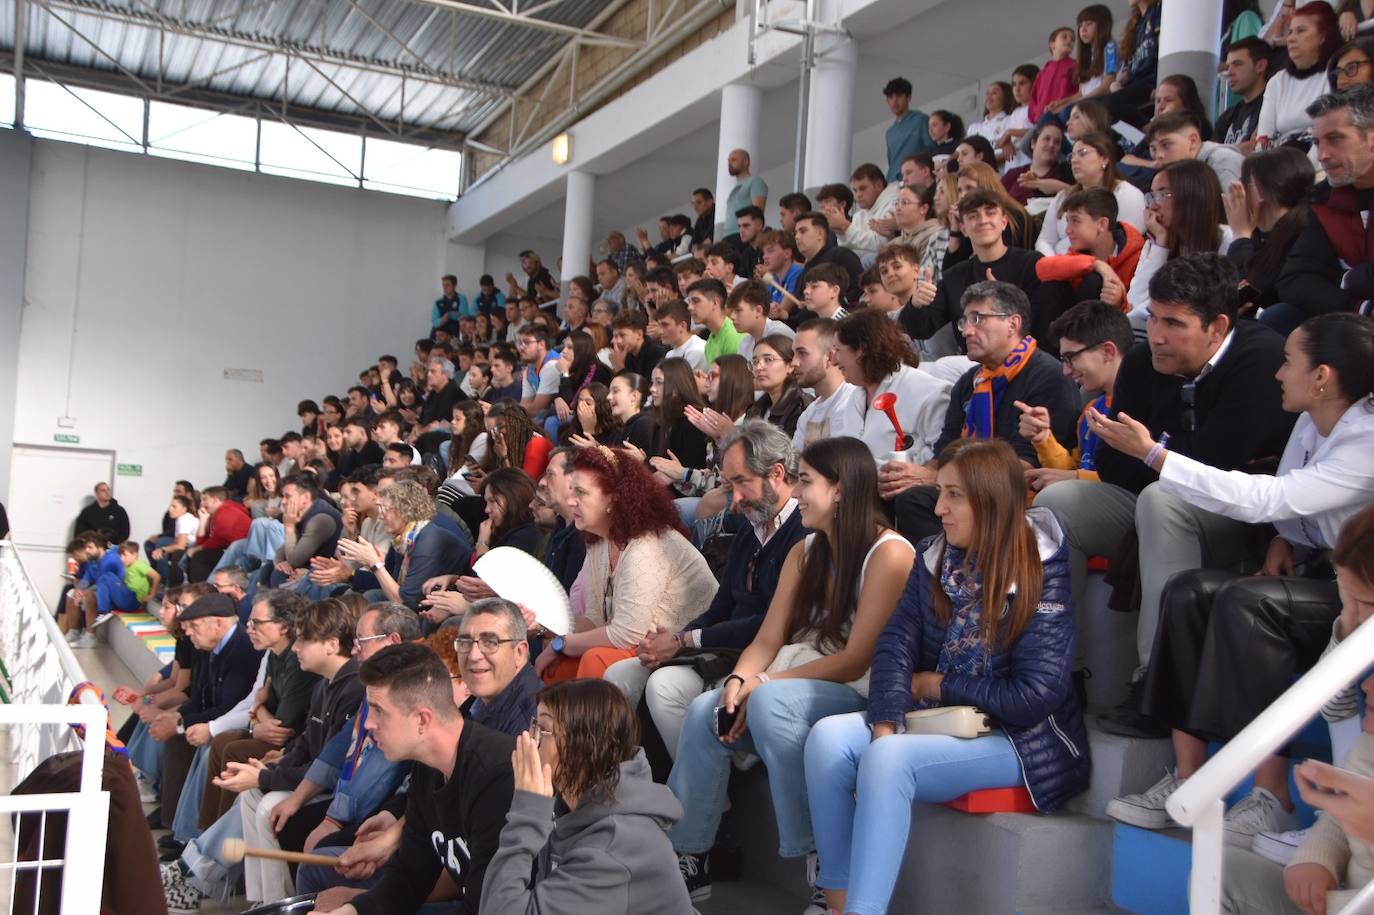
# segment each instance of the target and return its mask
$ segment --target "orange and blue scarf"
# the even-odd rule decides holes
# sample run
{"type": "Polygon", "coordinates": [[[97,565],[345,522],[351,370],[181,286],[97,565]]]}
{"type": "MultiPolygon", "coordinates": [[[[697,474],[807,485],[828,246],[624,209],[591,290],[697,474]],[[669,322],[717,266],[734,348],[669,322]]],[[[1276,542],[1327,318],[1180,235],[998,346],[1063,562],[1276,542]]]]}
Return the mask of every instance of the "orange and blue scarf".
{"type": "Polygon", "coordinates": [[[1028,364],[1037,350],[1037,343],[1033,337],[1027,336],[1017,344],[1003,363],[993,371],[981,366],[974,379],[972,396],[965,408],[966,419],[963,438],[990,439],[995,435],[995,415],[1005,393],[1010,384],[1028,364]]]}
{"type": "MultiPolygon", "coordinates": [[[[102,690],[95,683],[88,681],[83,681],[74,685],[68,700],[68,705],[78,705],[84,702],[84,696],[88,694],[93,696],[96,702],[106,709],[106,726],[104,739],[107,750],[127,759],[127,749],[124,744],[117,736],[108,716],[108,707],[102,690]]],[[[85,726],[80,725],[71,725],[79,739],[86,740],[85,726]]]]}

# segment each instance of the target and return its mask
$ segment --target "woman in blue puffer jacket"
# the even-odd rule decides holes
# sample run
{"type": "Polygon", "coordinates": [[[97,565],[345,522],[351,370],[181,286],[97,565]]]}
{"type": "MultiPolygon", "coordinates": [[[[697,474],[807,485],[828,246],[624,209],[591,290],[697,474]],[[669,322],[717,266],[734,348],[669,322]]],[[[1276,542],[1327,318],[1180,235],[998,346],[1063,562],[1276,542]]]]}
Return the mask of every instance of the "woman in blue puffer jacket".
{"type": "Polygon", "coordinates": [[[1064,534],[1052,513],[1039,507],[1026,510],[1023,465],[1005,442],[961,440],[948,446],[939,459],[937,512],[945,532],[924,541],[899,603],[874,650],[868,711],[825,718],[812,729],[805,751],[805,774],[820,866],[817,885],[825,889],[830,911],[876,915],[886,913],[903,857],[914,802],[945,802],[974,790],[1025,785],[1039,811],[1050,811],[1088,785],[1090,766],[1086,728],[1069,680],[1075,642],[1064,534]],[[973,738],[904,733],[907,711],[962,705],[973,706],[990,716],[993,732],[973,738]],[[998,594],[995,617],[984,612],[987,593],[998,594]]]}

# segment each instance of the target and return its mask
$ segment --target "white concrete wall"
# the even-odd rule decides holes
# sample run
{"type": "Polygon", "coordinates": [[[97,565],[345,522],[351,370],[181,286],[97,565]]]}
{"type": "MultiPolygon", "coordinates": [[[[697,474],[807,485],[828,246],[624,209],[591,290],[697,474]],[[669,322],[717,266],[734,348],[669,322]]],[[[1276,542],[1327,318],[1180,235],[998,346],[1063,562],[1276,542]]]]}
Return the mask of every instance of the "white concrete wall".
{"type": "Polygon", "coordinates": [[[202,487],[223,481],[223,450],[236,446],[255,461],[259,439],[297,427],[295,402],[342,391],[383,351],[409,357],[414,339],[424,334],[446,257],[444,206],[439,203],[46,141],[34,142],[24,310],[19,342],[13,442],[52,445],[58,416],[69,412],[83,448],[112,449],[118,462],[142,464],[143,476],[114,479],[116,497],[129,509],[135,536],[144,536],[157,525],[173,480],[184,476],[202,487]],[[259,370],[262,383],[225,380],[226,368],[259,370]]]}
{"type": "MultiPolygon", "coordinates": [[[[29,180],[32,145],[28,135],[0,129],[0,211],[0,391],[15,391],[23,301],[28,218],[29,180]]],[[[0,494],[8,493],[12,440],[3,433],[13,427],[16,398],[0,396],[0,494]]]]}

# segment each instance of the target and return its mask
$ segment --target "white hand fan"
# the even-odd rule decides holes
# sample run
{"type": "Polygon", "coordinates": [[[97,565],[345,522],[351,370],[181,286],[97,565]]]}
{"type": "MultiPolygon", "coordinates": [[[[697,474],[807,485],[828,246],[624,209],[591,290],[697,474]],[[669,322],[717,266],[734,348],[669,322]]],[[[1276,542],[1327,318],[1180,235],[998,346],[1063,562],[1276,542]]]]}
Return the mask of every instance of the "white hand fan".
{"type": "Polygon", "coordinates": [[[478,559],[473,568],[479,578],[501,597],[524,606],[535,614],[537,623],[557,635],[565,635],[572,630],[571,608],[568,596],[559,581],[542,562],[520,549],[502,546],[494,548],[478,559]]]}

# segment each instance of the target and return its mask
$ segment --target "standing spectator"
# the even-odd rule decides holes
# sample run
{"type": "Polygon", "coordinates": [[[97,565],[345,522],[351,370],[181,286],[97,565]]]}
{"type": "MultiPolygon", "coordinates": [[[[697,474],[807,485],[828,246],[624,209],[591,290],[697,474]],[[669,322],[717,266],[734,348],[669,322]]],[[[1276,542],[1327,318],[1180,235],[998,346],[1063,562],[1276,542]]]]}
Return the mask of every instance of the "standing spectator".
{"type": "Polygon", "coordinates": [[[1297,8],[1292,15],[1285,40],[1289,61],[1286,67],[1269,78],[1265,91],[1257,131],[1257,143],[1262,148],[1294,141],[1306,150],[1312,143],[1312,116],[1306,110],[1330,89],[1324,69],[1341,40],[1336,17],[1329,4],[1320,0],[1313,0],[1297,8]]]}
{"type": "Polygon", "coordinates": [[[1244,156],[1254,152],[1260,113],[1263,106],[1271,61],[1271,50],[1268,44],[1259,38],[1249,37],[1231,45],[1225,59],[1225,76],[1230,95],[1237,100],[1217,117],[1213,133],[1217,142],[1236,147],[1244,156]]]}
{"type": "Polygon", "coordinates": [[[723,227],[723,235],[727,236],[738,232],[737,212],[751,205],[763,209],[767,204],[768,187],[762,179],[750,173],[751,160],[750,153],[742,148],[730,151],[727,161],[727,170],[729,175],[736,179],[736,183],[730,192],[726,204],[726,210],[723,227]]]}
{"type": "Polygon", "coordinates": [[[692,207],[697,217],[691,229],[692,244],[710,243],[714,238],[715,205],[712,190],[705,188],[698,188],[692,192],[692,207]]]}
{"type": "Polygon", "coordinates": [[[984,137],[991,144],[995,144],[1001,137],[1005,129],[1006,121],[1015,107],[1015,101],[1010,83],[1002,81],[994,81],[988,85],[984,97],[983,117],[969,126],[965,139],[976,136],[984,137]]]}
{"type": "Polygon", "coordinates": [[[1078,65],[1073,56],[1075,31],[1067,27],[1055,28],[1049,38],[1049,48],[1050,60],[1040,70],[1031,89],[1028,115],[1031,122],[1037,122],[1051,104],[1074,95],[1078,65]]]}
{"type": "Polygon", "coordinates": [[[198,513],[199,523],[195,543],[186,548],[187,568],[187,580],[194,582],[205,581],[231,544],[248,536],[251,520],[248,510],[240,503],[229,499],[224,487],[208,487],[201,493],[201,503],[198,513]]]}
{"type": "Polygon", "coordinates": [[[1033,123],[1029,117],[1031,90],[1040,68],[1033,64],[1023,64],[1014,69],[1010,84],[1015,106],[1004,125],[1000,136],[993,139],[997,158],[1004,172],[1009,169],[1027,164],[1030,159],[1020,148],[1021,139],[1031,130],[1033,123]]]}
{"type": "Polygon", "coordinates": [[[885,139],[887,158],[887,182],[897,182],[901,177],[901,164],[904,159],[915,154],[931,152],[933,145],[928,129],[928,118],[923,112],[910,108],[913,87],[909,81],[902,77],[894,77],[884,87],[883,92],[889,109],[895,120],[886,130],[885,139]]]}
{"type": "Polygon", "coordinates": [[[505,278],[508,285],[508,302],[526,297],[532,298],[538,301],[540,287],[557,286],[547,268],[543,265],[539,254],[532,250],[526,250],[519,253],[520,266],[528,279],[523,290],[512,272],[508,272],[505,278]]]}
{"type": "Polygon", "coordinates": [[[435,300],[432,310],[432,328],[437,329],[462,316],[473,313],[465,296],[457,291],[457,277],[449,273],[441,278],[442,292],[441,296],[435,300]]]}
{"type": "Polygon", "coordinates": [[[489,316],[504,310],[506,298],[504,294],[496,288],[495,282],[492,276],[484,273],[479,280],[479,292],[475,297],[474,301],[477,313],[489,316]]]}
{"type": "Polygon", "coordinates": [[[939,108],[928,117],[927,129],[932,142],[930,151],[933,156],[951,156],[964,136],[964,124],[962,118],[952,112],[939,108]]]}
{"type": "Polygon", "coordinates": [[[128,540],[130,532],[130,522],[126,511],[112,496],[111,489],[108,483],[100,482],[94,485],[94,501],[85,506],[76,518],[75,532],[95,531],[102,534],[108,542],[118,544],[128,540]]]}

